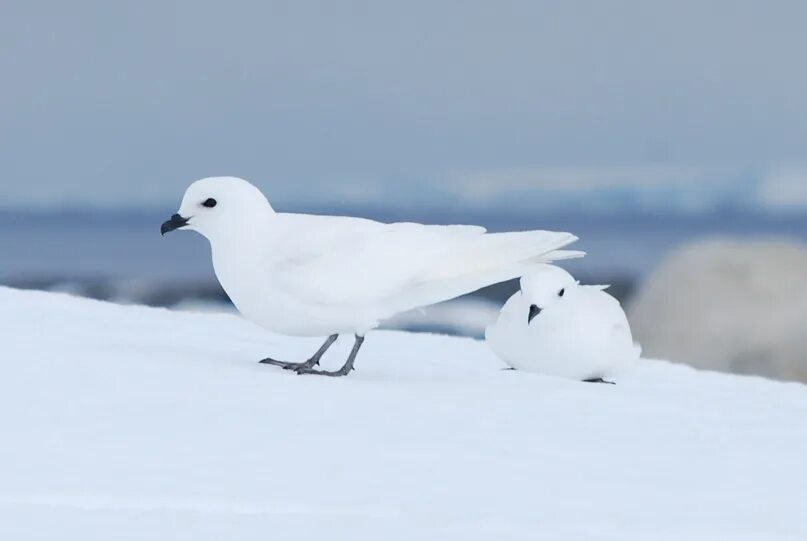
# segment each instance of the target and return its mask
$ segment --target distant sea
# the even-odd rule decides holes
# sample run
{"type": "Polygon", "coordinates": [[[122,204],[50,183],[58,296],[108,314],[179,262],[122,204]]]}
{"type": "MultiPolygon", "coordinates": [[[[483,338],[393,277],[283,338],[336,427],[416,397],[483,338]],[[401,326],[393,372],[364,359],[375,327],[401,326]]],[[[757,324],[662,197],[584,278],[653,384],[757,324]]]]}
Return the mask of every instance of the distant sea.
{"type": "MultiPolygon", "coordinates": [[[[197,302],[226,303],[226,298],[215,283],[207,242],[197,234],[179,233],[160,238],[159,225],[171,214],[170,210],[121,210],[117,211],[0,211],[0,283],[17,287],[66,291],[97,298],[162,306],[173,306],[197,302]]],[[[586,258],[568,263],[567,268],[585,283],[614,283],[613,292],[623,299],[630,295],[636,284],[677,247],[692,240],[716,236],[748,238],[769,237],[798,239],[807,242],[807,215],[782,216],[728,211],[700,215],[653,215],[635,214],[586,215],[570,209],[550,215],[534,215],[511,213],[506,210],[402,209],[335,207],[297,210],[327,214],[349,214],[385,221],[414,221],[439,224],[468,223],[483,225],[492,231],[539,229],[571,231],[581,238],[575,248],[589,252],[586,258]]],[[[476,297],[499,303],[516,288],[514,283],[480,292],[476,297]]]]}

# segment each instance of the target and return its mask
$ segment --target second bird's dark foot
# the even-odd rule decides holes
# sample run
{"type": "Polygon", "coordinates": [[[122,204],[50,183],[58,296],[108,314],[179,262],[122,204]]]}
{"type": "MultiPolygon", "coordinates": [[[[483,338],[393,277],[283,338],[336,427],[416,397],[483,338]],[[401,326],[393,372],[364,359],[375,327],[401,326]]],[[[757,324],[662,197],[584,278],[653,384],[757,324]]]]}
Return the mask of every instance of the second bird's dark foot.
{"type": "Polygon", "coordinates": [[[323,355],[337,339],[338,335],[335,334],[328,337],[324,343],[314,355],[304,362],[288,362],[280,361],[270,358],[268,358],[258,361],[263,364],[268,364],[280,367],[287,370],[310,369],[318,365],[323,355]]]}
{"type": "Polygon", "coordinates": [[[608,381],[603,379],[604,378],[593,378],[589,379],[582,380],[583,382],[592,383],[598,383],[602,384],[615,385],[615,382],[608,381]]]}
{"type": "Polygon", "coordinates": [[[348,375],[353,369],[352,367],[345,369],[345,366],[341,369],[333,371],[315,369],[314,367],[298,366],[297,368],[289,368],[294,371],[299,375],[318,375],[332,377],[340,377],[348,375]]]}
{"type": "Polygon", "coordinates": [[[261,360],[260,363],[278,366],[284,369],[293,371],[300,375],[307,374],[334,377],[346,376],[352,370],[356,356],[364,340],[364,336],[356,335],[354,344],[346,362],[340,369],[335,371],[320,370],[313,368],[318,365],[321,358],[326,351],[337,339],[339,335],[335,334],[330,336],[315,354],[311,358],[304,362],[300,363],[291,363],[279,361],[269,358],[261,360]]]}
{"type": "Polygon", "coordinates": [[[295,370],[305,368],[312,368],[318,364],[318,362],[314,362],[308,361],[302,363],[298,362],[287,362],[275,360],[276,359],[267,358],[258,362],[262,364],[267,364],[280,367],[286,370],[295,370]]]}

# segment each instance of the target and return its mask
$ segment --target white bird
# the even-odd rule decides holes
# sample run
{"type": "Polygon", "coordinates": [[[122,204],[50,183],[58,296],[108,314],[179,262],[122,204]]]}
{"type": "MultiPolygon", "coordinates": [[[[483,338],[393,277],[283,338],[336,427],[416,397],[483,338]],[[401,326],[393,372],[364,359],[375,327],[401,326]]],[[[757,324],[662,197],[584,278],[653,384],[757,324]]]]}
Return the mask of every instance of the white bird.
{"type": "Polygon", "coordinates": [[[271,331],[294,336],[329,336],[321,348],[305,363],[289,363],[266,358],[262,362],[305,373],[340,376],[351,370],[366,333],[385,319],[403,311],[445,301],[490,285],[520,276],[532,266],[546,262],[583,256],[581,252],[558,250],[578,239],[573,234],[539,231],[490,234],[480,226],[434,226],[411,223],[386,224],[362,218],[276,213],[260,190],[243,179],[231,177],[214,177],[196,181],[187,189],[178,212],[162,225],[162,234],[181,228],[197,231],[210,241],[215,275],[235,306],[247,319],[271,331]],[[342,332],[356,335],[354,346],[344,366],[335,372],[314,369],[321,357],[342,332]]]}
{"type": "Polygon", "coordinates": [[[628,320],[618,301],[603,290],[608,286],[581,286],[567,271],[552,265],[541,265],[521,278],[521,290],[510,297],[501,310],[497,321],[486,329],[486,341],[496,354],[507,364],[516,369],[593,382],[612,383],[603,380],[624,370],[637,361],[642,349],[634,344],[628,320]]]}

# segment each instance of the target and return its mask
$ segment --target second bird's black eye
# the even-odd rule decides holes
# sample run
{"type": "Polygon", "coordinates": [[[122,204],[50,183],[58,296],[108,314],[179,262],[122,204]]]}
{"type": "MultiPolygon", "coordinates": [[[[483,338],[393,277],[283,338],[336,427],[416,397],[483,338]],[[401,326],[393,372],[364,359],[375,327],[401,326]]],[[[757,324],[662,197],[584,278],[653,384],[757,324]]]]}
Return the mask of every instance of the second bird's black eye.
{"type": "Polygon", "coordinates": [[[563,297],[565,294],[565,288],[564,288],[560,290],[558,294],[559,297],[563,297]]]}
{"type": "Polygon", "coordinates": [[[202,204],[204,207],[211,208],[215,207],[217,205],[217,201],[216,200],[212,198],[207,198],[202,204]]]}

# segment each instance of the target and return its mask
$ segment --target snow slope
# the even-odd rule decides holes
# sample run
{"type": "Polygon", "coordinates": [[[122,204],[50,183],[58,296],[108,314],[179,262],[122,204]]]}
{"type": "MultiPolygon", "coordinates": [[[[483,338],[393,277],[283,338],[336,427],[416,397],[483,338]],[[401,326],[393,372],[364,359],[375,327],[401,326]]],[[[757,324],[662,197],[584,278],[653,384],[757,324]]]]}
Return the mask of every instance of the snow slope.
{"type": "MultiPolygon", "coordinates": [[[[0,325],[3,351],[0,384],[0,540],[114,540],[431,539],[595,539],[778,540],[807,538],[807,386],[697,371],[684,366],[648,361],[613,386],[589,384],[505,370],[483,343],[472,340],[381,331],[369,335],[355,372],[342,380],[293,375],[255,361],[269,354],[302,359],[319,343],[271,335],[231,315],[191,314],[107,304],[55,294],[0,289],[0,325]]],[[[351,341],[345,340],[328,364],[339,364],[351,341]]]]}

